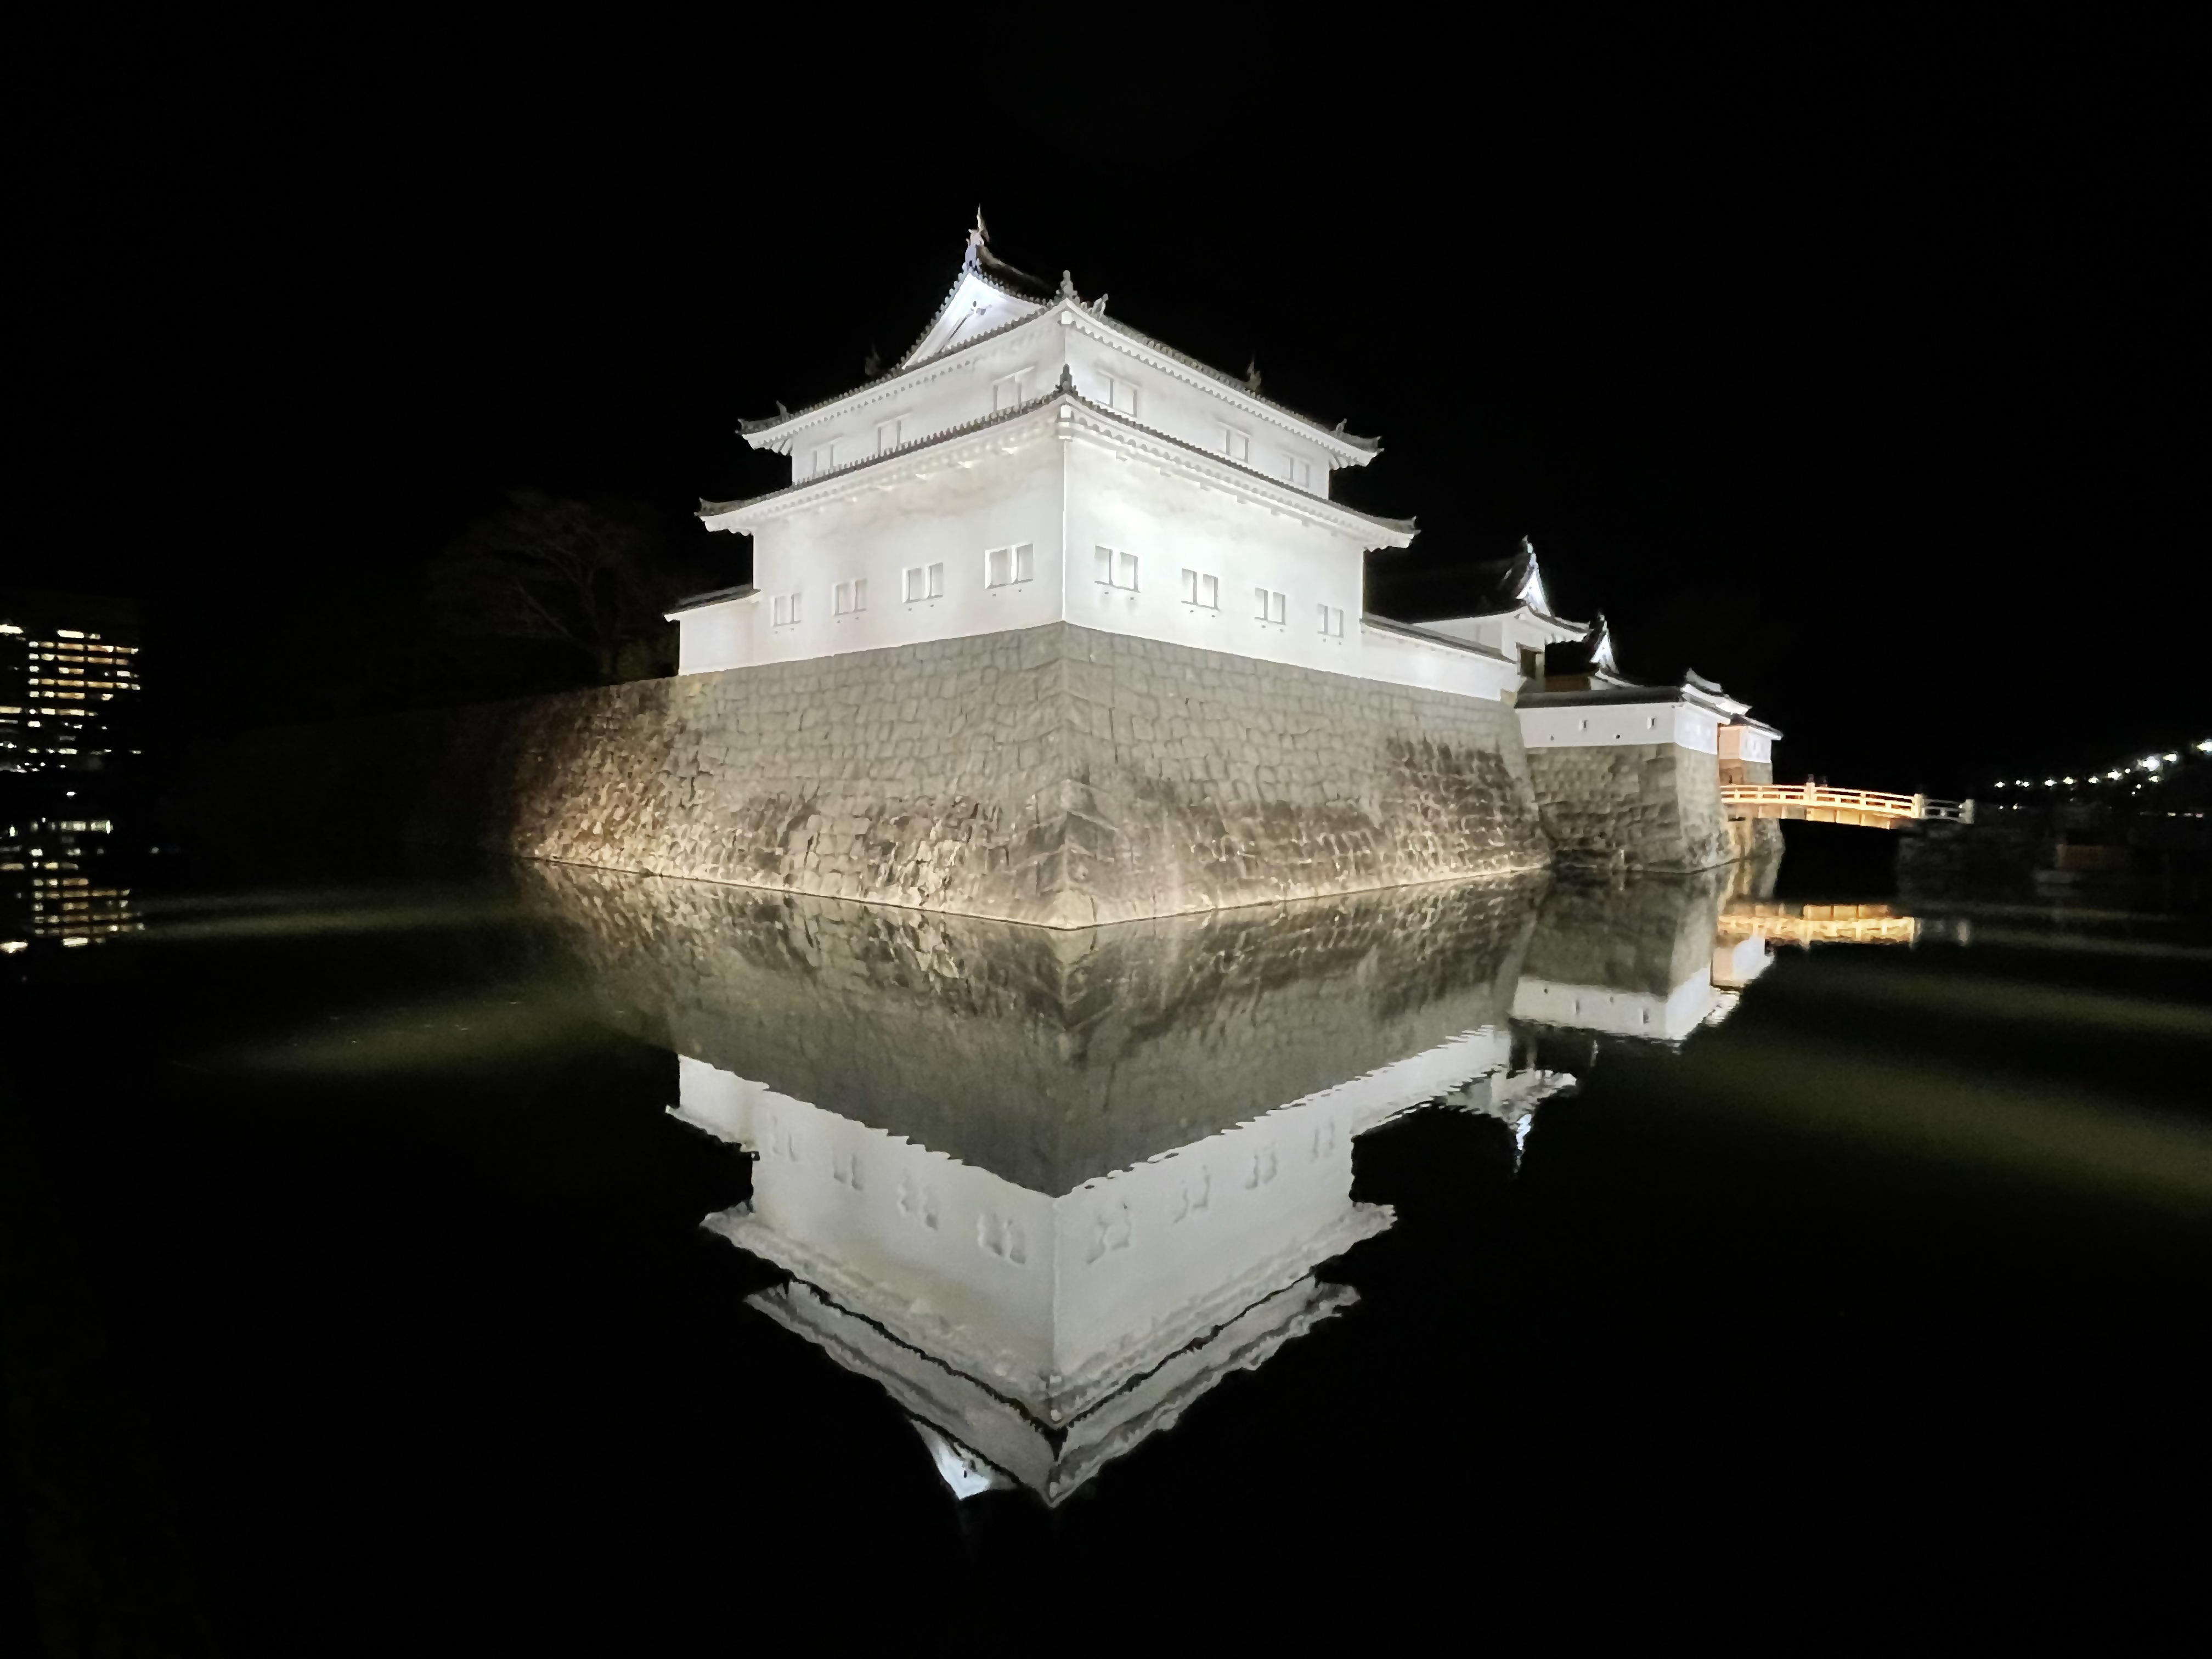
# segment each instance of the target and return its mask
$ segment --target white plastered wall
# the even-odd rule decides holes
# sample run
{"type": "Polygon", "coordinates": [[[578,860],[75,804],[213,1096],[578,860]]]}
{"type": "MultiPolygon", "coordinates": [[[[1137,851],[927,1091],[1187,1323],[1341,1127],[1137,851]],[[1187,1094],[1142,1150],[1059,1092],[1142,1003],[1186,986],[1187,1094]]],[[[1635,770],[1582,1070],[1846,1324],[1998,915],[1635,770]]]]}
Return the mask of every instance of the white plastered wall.
{"type": "Polygon", "coordinates": [[[1533,752],[1546,748],[1670,743],[1695,752],[1717,754],[1718,720],[1712,713],[1680,701],[1583,704],[1517,708],[1525,748],[1533,752]]]}
{"type": "Polygon", "coordinates": [[[1362,673],[1358,620],[1364,581],[1364,549],[1358,540],[1189,477],[1143,453],[1079,429],[1067,441],[1067,544],[1064,603],[1066,620],[1097,629],[1346,674],[1362,673]],[[1138,587],[1133,592],[1097,580],[1097,548],[1133,552],[1139,560],[1138,587]],[[1181,582],[1185,568],[1215,577],[1219,605],[1211,610],[1183,602],[1181,582]],[[1285,594],[1284,623],[1258,619],[1258,588],[1285,594]],[[1343,635],[1321,632],[1319,606],[1343,612],[1343,635]]]}
{"type": "MultiPolygon", "coordinates": [[[[755,532],[750,655],[715,667],[784,661],[1040,626],[1059,618],[1060,447],[1041,423],[1030,421],[997,442],[946,453],[883,488],[869,485],[767,521],[755,532]],[[1024,543],[1032,548],[1030,580],[998,587],[986,586],[986,551],[1024,543]],[[943,595],[909,602],[903,597],[903,572],[943,564],[943,595]],[[835,609],[836,585],[858,579],[867,581],[865,609],[841,616],[835,609]],[[775,599],[797,593],[800,620],[775,626],[775,599]]],[[[682,655],[688,672],[694,655],[687,642],[682,655]]]]}
{"type": "Polygon", "coordinates": [[[750,595],[690,609],[678,614],[678,675],[714,672],[754,662],[753,629],[757,609],[750,595]]]}
{"type": "MultiPolygon", "coordinates": [[[[1080,395],[1210,453],[1230,456],[1231,432],[1243,439],[1241,465],[1325,498],[1329,493],[1331,464],[1341,459],[1301,429],[1303,424],[1210,375],[1129,341],[1072,307],[1052,306],[995,338],[917,363],[912,372],[777,433],[774,442],[790,454],[793,483],[872,456],[888,445],[915,442],[1050,392],[1066,365],[1080,395]]],[[[1027,307],[1005,301],[963,336],[1000,325],[1027,307]]]]}
{"type": "Polygon", "coordinates": [[[1771,762],[1773,750],[1772,735],[1765,728],[1738,722],[1728,722],[1718,727],[1717,752],[1722,758],[1738,759],[1753,763],[1771,762]]]}
{"type": "Polygon", "coordinates": [[[1708,963],[1663,995],[1649,992],[1567,983],[1526,975],[1517,983],[1512,1012],[1515,1019],[1582,1030],[1601,1034],[1679,1042],[1696,1029],[1714,1006],[1715,988],[1708,963]]]}
{"type": "Polygon", "coordinates": [[[1322,496],[1329,495],[1331,454],[1288,421],[1209,375],[1115,339],[1112,333],[1082,318],[1060,331],[1066,337],[1066,353],[1079,392],[1096,402],[1121,410],[1139,422],[1212,454],[1231,456],[1230,433],[1244,440],[1239,465],[1322,496]],[[1134,394],[1133,405],[1112,396],[1109,376],[1134,394]]]}
{"type": "Polygon", "coordinates": [[[1553,643],[1581,639],[1581,630],[1540,617],[1525,608],[1498,615],[1427,622],[1420,624],[1425,629],[1497,650],[1517,665],[1522,647],[1541,648],[1553,643]]]}
{"type": "Polygon", "coordinates": [[[686,1056],[679,1061],[679,1118],[757,1152],[750,1207],[715,1222],[731,1240],[783,1266],[908,1344],[1039,1409],[1073,1416],[1139,1372],[1388,1223],[1388,1214],[1352,1200],[1352,1140],[1374,1125],[1510,1065],[1510,1033],[1487,1025],[1059,1195],[1044,1194],[686,1056]]]}

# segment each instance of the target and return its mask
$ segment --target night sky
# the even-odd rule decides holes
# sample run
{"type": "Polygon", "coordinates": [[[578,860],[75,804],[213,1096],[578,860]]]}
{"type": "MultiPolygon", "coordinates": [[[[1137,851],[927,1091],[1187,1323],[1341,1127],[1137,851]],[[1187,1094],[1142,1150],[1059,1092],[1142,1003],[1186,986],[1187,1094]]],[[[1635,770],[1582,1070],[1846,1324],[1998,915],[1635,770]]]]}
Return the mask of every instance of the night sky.
{"type": "Polygon", "coordinates": [[[709,586],[744,579],[748,544],[696,528],[695,502],[775,488],[787,463],[746,450],[735,422],[840,391],[913,340],[946,291],[979,202],[1003,258],[1111,298],[1114,314],[1225,369],[1258,359],[1270,396],[1386,446],[1339,494],[1423,526],[1414,549],[1370,561],[1372,607],[1416,619],[1466,610],[1464,569],[1534,537],[1561,611],[1607,610],[1630,672],[1716,677],[1786,730],[1778,772],[1881,789],[1963,793],[1996,776],[2078,769],[2212,732],[2197,658],[2207,580],[2191,487],[2200,468],[2194,204],[2179,105],[2154,80],[2160,40],[1613,40],[1601,64],[1455,36],[1314,43],[1299,64],[1135,42],[1100,25],[1013,48],[1002,73],[954,46],[842,44],[718,32],[637,46],[387,41],[247,42],[217,71],[61,47],[17,91],[39,139],[19,155],[18,383],[34,410],[5,580],[137,598],[170,721],[191,731],[378,706],[395,643],[422,626],[422,563],[513,487],[645,504],[709,586]]]}

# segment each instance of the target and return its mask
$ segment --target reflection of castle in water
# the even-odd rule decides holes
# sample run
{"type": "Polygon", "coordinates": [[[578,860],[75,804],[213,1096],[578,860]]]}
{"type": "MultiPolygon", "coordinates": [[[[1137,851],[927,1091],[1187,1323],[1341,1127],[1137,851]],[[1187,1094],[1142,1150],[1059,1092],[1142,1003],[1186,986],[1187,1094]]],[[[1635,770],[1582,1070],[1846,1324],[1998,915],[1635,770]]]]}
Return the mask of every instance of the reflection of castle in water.
{"type": "Polygon", "coordinates": [[[1389,1211],[1352,1199],[1353,1139],[1398,1114],[1432,1103],[1498,1117],[1524,1138],[1535,1106],[1576,1080],[1534,1064],[1534,1043],[1514,1022],[1674,1041],[1717,1014],[1765,961],[1762,939],[1722,942],[1717,920],[1731,874],[1595,889],[1488,884],[1415,889],[1067,933],[540,865],[525,874],[617,1018],[680,1054],[678,1116],[757,1154],[752,1199],[708,1224],[793,1276],[753,1304],[885,1388],[917,1421],[956,1491],[1015,1480],[1057,1502],[1232,1370],[1250,1367],[1355,1297],[1314,1270],[1391,1223],[1389,1211]]]}

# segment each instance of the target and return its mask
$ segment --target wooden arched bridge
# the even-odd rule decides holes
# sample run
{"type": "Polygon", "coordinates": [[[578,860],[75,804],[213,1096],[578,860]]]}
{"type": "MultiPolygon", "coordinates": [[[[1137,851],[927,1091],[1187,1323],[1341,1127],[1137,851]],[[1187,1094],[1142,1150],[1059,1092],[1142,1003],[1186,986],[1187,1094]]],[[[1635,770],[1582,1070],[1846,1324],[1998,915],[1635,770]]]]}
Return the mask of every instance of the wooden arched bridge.
{"type": "Polygon", "coordinates": [[[1726,942],[1756,938],[1802,945],[1818,943],[1915,944],[1920,936],[1920,922],[1915,916],[1893,915],[1887,904],[1788,904],[1769,902],[1732,902],[1725,907],[1717,924],[1717,939],[1726,942]]]}
{"type": "Polygon", "coordinates": [[[1896,830],[1919,820],[1972,823],[1974,802],[1936,800],[1921,794],[1904,795],[1833,787],[1808,782],[1802,785],[1765,783],[1725,783],[1720,788],[1726,816],[1738,819],[1789,819],[1896,830]]]}

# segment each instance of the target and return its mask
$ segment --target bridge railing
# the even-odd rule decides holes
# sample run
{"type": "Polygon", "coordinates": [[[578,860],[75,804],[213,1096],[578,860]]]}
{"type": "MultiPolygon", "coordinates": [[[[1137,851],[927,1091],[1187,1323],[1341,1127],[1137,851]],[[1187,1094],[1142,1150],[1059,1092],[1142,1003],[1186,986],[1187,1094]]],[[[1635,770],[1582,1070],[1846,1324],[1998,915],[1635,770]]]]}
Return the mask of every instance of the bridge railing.
{"type": "Polygon", "coordinates": [[[1907,916],[1826,918],[1806,916],[1723,916],[1717,933],[1723,940],[1757,937],[1785,943],[1901,943],[1909,945],[1917,942],[1921,925],[1917,918],[1907,916]]]}
{"type": "Polygon", "coordinates": [[[1722,785],[1720,793],[1724,805],[1798,806],[1851,811],[1903,818],[1972,822],[1972,803],[1936,800],[1923,796],[1840,788],[1808,783],[1799,785],[1744,783],[1722,785]]]}

